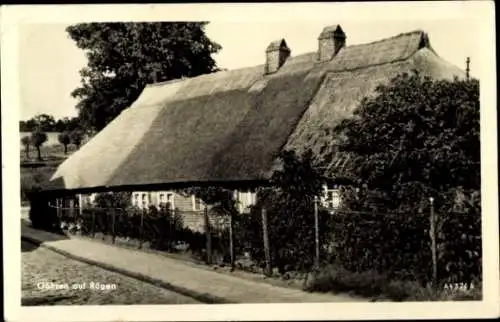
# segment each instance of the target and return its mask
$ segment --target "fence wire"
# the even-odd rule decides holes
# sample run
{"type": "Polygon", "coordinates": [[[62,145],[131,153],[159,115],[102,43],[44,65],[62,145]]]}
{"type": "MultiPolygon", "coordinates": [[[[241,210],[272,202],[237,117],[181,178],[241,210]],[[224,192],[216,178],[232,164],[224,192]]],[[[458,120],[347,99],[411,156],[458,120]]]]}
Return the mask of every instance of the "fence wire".
{"type": "Polygon", "coordinates": [[[294,269],[295,261],[300,260],[310,267],[315,260],[322,265],[335,263],[355,272],[372,270],[396,279],[420,281],[424,284],[436,277],[440,283],[451,282],[469,282],[474,278],[481,277],[481,227],[480,214],[455,213],[437,214],[436,226],[432,229],[429,213],[379,213],[320,208],[315,214],[318,218],[318,226],[313,220],[301,223],[303,228],[300,233],[294,232],[289,236],[278,235],[287,230],[277,230],[270,226],[274,224],[273,217],[269,219],[268,230],[263,229],[259,208],[249,214],[216,213],[208,210],[192,211],[183,211],[176,209],[160,208],[140,209],[136,208],[66,207],[52,203],[48,205],[56,213],[62,229],[71,233],[109,240],[114,243],[124,243],[141,248],[145,247],[170,252],[187,252],[210,263],[237,265],[242,268],[263,269],[267,263],[269,268],[281,265],[280,271],[294,269]],[[282,266],[278,260],[291,259],[282,266]],[[268,244],[266,249],[264,234],[268,234],[268,244]],[[287,240],[281,245],[277,245],[283,238],[287,240]],[[431,243],[433,233],[435,237],[435,244],[431,243]],[[250,264],[242,265],[245,260],[250,264]],[[437,254],[435,259],[432,252],[437,254]]]}

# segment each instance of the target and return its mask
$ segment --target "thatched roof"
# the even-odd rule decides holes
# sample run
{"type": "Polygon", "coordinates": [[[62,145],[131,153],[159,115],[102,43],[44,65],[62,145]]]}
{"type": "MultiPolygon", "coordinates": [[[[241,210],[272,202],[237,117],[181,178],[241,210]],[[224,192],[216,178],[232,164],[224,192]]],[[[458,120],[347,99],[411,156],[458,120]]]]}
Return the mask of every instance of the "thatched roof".
{"type": "Polygon", "coordinates": [[[450,78],[464,75],[462,71],[446,62],[434,53],[424,32],[416,31],[372,43],[342,48],[331,61],[318,62],[316,52],[290,57],[278,71],[271,75],[264,75],[264,66],[253,67],[221,72],[147,86],[137,100],[91,140],[64,162],[53,176],[53,188],[77,189],[182,183],[204,183],[256,181],[268,179],[277,155],[283,148],[293,148],[299,151],[312,147],[319,156],[324,152],[318,150],[327,138],[324,132],[345,117],[349,117],[361,98],[370,94],[377,85],[399,73],[416,69],[423,74],[439,78],[450,78]]]}

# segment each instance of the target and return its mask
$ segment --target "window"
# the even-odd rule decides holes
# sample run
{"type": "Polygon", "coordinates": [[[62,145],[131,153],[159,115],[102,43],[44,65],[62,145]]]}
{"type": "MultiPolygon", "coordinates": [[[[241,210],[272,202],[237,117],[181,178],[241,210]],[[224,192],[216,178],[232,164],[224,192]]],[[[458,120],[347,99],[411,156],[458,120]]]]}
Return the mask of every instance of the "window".
{"type": "Polygon", "coordinates": [[[192,196],[192,207],[193,211],[198,211],[202,210],[203,206],[203,203],[201,199],[197,198],[193,195],[192,196]]]}
{"type": "Polygon", "coordinates": [[[171,192],[159,192],[158,195],[158,205],[161,207],[169,207],[169,209],[173,210],[174,208],[174,194],[171,192]]]}
{"type": "Polygon", "coordinates": [[[146,209],[148,208],[149,202],[147,193],[142,193],[142,202],[141,206],[143,206],[140,208],[146,209]]]}
{"type": "Polygon", "coordinates": [[[251,206],[255,205],[256,201],[256,193],[248,191],[246,192],[237,191],[236,196],[237,196],[236,200],[237,204],[237,206],[240,212],[244,212],[248,211],[251,206]]]}
{"type": "Polygon", "coordinates": [[[323,194],[322,200],[323,206],[331,210],[333,210],[339,207],[340,203],[340,190],[337,188],[330,188],[326,186],[324,186],[324,196],[323,194]]]}
{"type": "Polygon", "coordinates": [[[140,194],[136,192],[134,194],[133,192],[132,204],[133,206],[140,207],[139,199],[140,195],[140,194]]]}

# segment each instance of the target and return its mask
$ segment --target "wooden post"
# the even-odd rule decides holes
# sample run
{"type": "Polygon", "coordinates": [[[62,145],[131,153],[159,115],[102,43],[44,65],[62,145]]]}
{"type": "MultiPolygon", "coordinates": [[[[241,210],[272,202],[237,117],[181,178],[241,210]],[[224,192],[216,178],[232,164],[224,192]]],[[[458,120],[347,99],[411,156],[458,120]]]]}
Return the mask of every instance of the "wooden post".
{"type": "Polygon", "coordinates": [[[205,229],[206,237],[206,253],[207,257],[206,260],[207,264],[211,265],[212,253],[211,236],[210,219],[209,221],[208,211],[208,207],[205,207],[204,212],[205,229]]]}
{"type": "Polygon", "coordinates": [[[95,211],[96,210],[92,209],[92,237],[95,238],[95,233],[96,235],[95,228],[95,211]]]}
{"type": "Polygon", "coordinates": [[[229,221],[229,238],[230,258],[230,265],[231,269],[234,269],[234,261],[235,263],[234,253],[233,226],[233,217],[234,215],[232,211],[230,212],[229,221]]]}
{"type": "Polygon", "coordinates": [[[142,247],[143,239],[143,235],[144,217],[144,212],[145,211],[141,210],[140,224],[139,231],[139,241],[138,248],[141,249],[142,247]]]}
{"type": "Polygon", "coordinates": [[[56,201],[57,215],[59,220],[63,219],[62,218],[62,214],[63,208],[62,210],[63,204],[62,200],[61,198],[57,198],[56,201]]]}
{"type": "Polygon", "coordinates": [[[267,212],[265,208],[262,208],[261,214],[262,214],[263,239],[264,245],[264,251],[266,264],[265,273],[268,276],[272,275],[272,268],[271,264],[270,247],[269,242],[268,227],[267,212]]]}
{"type": "Polygon", "coordinates": [[[318,203],[318,199],[316,195],[314,198],[314,210],[315,230],[315,266],[317,270],[319,268],[320,256],[319,234],[319,224],[318,203]]]}
{"type": "Polygon", "coordinates": [[[112,214],[112,242],[114,245],[116,236],[115,230],[116,212],[114,208],[111,208],[112,214]]]}
{"type": "Polygon", "coordinates": [[[432,264],[432,284],[435,288],[437,285],[437,260],[436,237],[436,218],[434,208],[434,199],[435,198],[431,197],[429,198],[430,204],[430,231],[429,229],[430,235],[431,244],[432,264]]]}
{"type": "Polygon", "coordinates": [[[69,217],[70,219],[68,220],[74,220],[75,216],[74,209],[75,211],[74,207],[75,209],[74,205],[74,201],[75,201],[73,196],[71,196],[71,198],[69,200],[69,217]]]}
{"type": "Polygon", "coordinates": [[[82,194],[78,194],[78,203],[79,215],[80,217],[83,216],[83,206],[82,208],[83,202],[83,198],[82,194]]]}

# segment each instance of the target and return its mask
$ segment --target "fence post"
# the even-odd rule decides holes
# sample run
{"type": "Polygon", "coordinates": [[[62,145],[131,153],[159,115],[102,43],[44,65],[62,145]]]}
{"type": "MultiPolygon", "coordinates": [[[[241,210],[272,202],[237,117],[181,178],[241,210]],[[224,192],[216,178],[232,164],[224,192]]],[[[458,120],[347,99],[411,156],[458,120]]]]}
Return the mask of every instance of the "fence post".
{"type": "Polygon", "coordinates": [[[209,218],[208,213],[208,207],[205,206],[204,213],[205,228],[206,238],[206,252],[207,258],[206,260],[209,265],[211,264],[212,251],[211,238],[211,231],[209,218]]]}
{"type": "Polygon", "coordinates": [[[62,200],[61,198],[57,198],[56,201],[57,214],[59,221],[61,221],[63,216],[62,215],[63,208],[62,210],[63,205],[62,200]]]}
{"type": "Polygon", "coordinates": [[[319,224],[318,203],[318,198],[316,195],[314,198],[314,211],[315,231],[315,266],[317,269],[319,268],[320,256],[319,233],[319,224]]]}
{"type": "Polygon", "coordinates": [[[144,217],[144,210],[141,210],[140,218],[139,235],[139,239],[138,248],[141,249],[142,247],[143,239],[143,235],[144,217]]]}
{"type": "Polygon", "coordinates": [[[69,220],[73,221],[75,218],[75,209],[74,196],[70,196],[72,197],[69,200],[69,220]]]}
{"type": "Polygon", "coordinates": [[[112,240],[113,245],[115,242],[115,236],[116,238],[115,230],[116,210],[114,208],[110,208],[112,209],[112,240]]]}
{"type": "Polygon", "coordinates": [[[95,210],[93,209],[91,210],[92,216],[92,237],[95,238],[95,233],[96,235],[95,228],[95,210]]]}
{"type": "Polygon", "coordinates": [[[234,215],[232,211],[230,212],[229,221],[229,238],[230,258],[230,265],[232,270],[234,267],[235,258],[234,257],[234,252],[233,227],[233,217],[234,215]]]}
{"type": "Polygon", "coordinates": [[[429,198],[430,204],[430,231],[429,229],[430,235],[431,244],[432,264],[432,284],[435,288],[437,285],[437,254],[436,243],[436,218],[434,206],[434,199],[435,198],[431,197],[429,198]]]}
{"type": "Polygon", "coordinates": [[[269,242],[267,212],[265,208],[263,207],[261,211],[262,217],[263,236],[264,248],[265,259],[266,263],[265,274],[268,276],[272,275],[272,268],[271,264],[270,247],[269,242]]]}
{"type": "Polygon", "coordinates": [[[175,209],[166,208],[166,212],[167,210],[169,214],[169,228],[167,237],[168,241],[168,250],[169,252],[173,251],[172,243],[173,237],[172,238],[173,232],[172,224],[175,219],[176,211],[175,209]]]}

